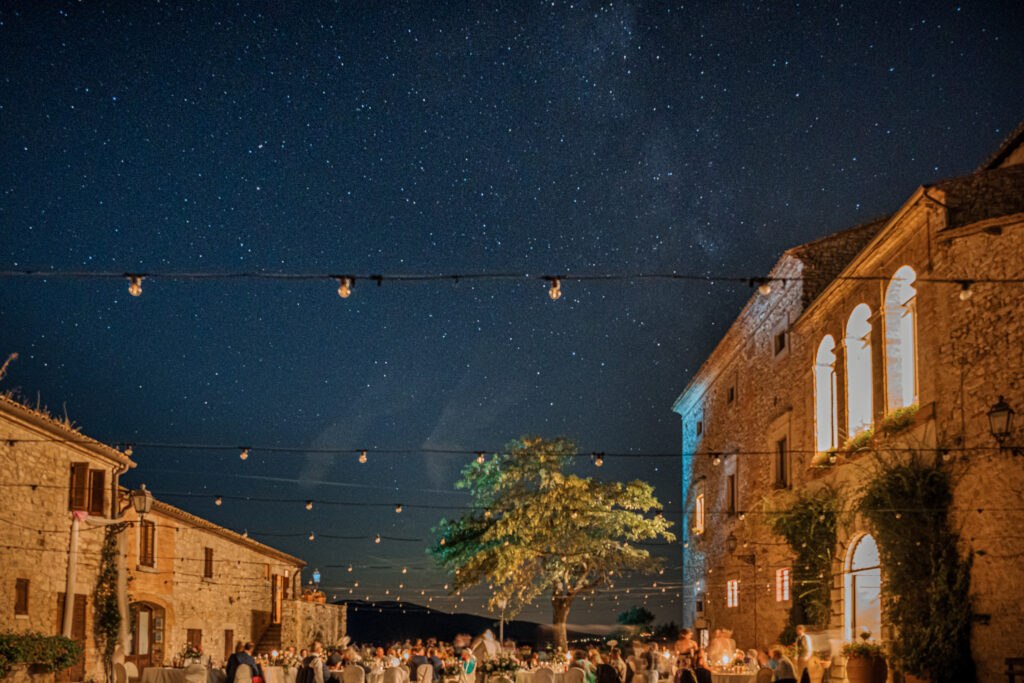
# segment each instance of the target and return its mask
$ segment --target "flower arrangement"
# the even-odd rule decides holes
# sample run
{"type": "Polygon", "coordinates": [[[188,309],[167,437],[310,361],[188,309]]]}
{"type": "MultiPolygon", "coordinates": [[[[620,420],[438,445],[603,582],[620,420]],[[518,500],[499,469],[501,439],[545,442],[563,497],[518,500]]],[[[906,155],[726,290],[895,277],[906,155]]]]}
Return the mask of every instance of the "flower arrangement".
{"type": "Polygon", "coordinates": [[[484,659],[479,662],[479,669],[486,675],[507,674],[513,674],[521,668],[520,662],[513,657],[502,653],[501,656],[484,659]]]}
{"type": "Polygon", "coordinates": [[[200,646],[187,643],[186,644],[181,652],[181,658],[183,661],[196,660],[201,659],[202,655],[202,651],[200,646]]]}
{"type": "Polygon", "coordinates": [[[443,677],[456,676],[460,676],[463,671],[461,662],[457,659],[453,658],[446,658],[444,661],[441,673],[443,677]]]}
{"type": "Polygon", "coordinates": [[[547,660],[549,663],[557,665],[565,665],[568,661],[567,653],[559,647],[552,653],[549,649],[547,660]]]}
{"type": "Polygon", "coordinates": [[[879,658],[885,655],[884,647],[880,644],[863,641],[861,642],[851,642],[845,643],[842,647],[842,653],[844,657],[852,659],[861,658],[879,658]]]}
{"type": "Polygon", "coordinates": [[[284,652],[280,653],[275,651],[271,653],[268,661],[270,666],[280,666],[286,669],[297,669],[301,664],[301,660],[296,654],[284,652]]]}

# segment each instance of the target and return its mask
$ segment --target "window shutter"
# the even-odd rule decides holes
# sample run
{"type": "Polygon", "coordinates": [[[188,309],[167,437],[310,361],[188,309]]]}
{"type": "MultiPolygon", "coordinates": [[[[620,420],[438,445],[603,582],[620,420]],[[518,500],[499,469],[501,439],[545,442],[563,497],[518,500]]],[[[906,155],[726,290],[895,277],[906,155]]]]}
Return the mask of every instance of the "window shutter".
{"type": "Polygon", "coordinates": [[[140,531],[140,542],[139,565],[151,567],[155,566],[154,557],[155,525],[153,522],[143,521],[140,531]]]}
{"type": "Polygon", "coordinates": [[[213,578],[213,549],[208,547],[204,549],[204,578],[213,578]]]}
{"type": "Polygon", "coordinates": [[[90,515],[102,517],[105,516],[104,504],[105,492],[105,476],[106,472],[103,470],[93,470],[89,472],[90,486],[90,491],[88,511],[90,515]]]}
{"type": "Polygon", "coordinates": [[[29,595],[29,579],[16,578],[15,604],[14,611],[15,615],[28,615],[29,595]]]}
{"type": "Polygon", "coordinates": [[[89,470],[88,463],[84,462],[71,463],[70,493],[69,498],[69,509],[73,511],[85,511],[88,507],[88,480],[89,470]]]}

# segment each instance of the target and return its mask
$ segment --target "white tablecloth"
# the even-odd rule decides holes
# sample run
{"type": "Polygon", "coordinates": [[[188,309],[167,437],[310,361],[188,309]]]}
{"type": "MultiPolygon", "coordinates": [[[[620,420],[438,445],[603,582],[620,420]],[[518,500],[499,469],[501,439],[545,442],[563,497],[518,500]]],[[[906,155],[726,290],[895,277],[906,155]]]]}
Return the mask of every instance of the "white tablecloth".
{"type": "Polygon", "coordinates": [[[266,683],[295,683],[297,668],[292,667],[287,669],[281,666],[262,666],[266,683]]]}
{"type": "Polygon", "coordinates": [[[756,683],[756,673],[718,673],[712,672],[712,683],[756,683]]]}
{"type": "MultiPolygon", "coordinates": [[[[515,676],[516,683],[533,683],[536,671],[528,671],[520,670],[516,672],[516,678],[515,676]]],[[[564,683],[566,674],[562,672],[553,672],[553,676],[552,683],[564,683]]]]}
{"type": "MultiPolygon", "coordinates": [[[[185,670],[176,668],[164,667],[150,667],[143,670],[139,683],[185,683],[185,670]]],[[[207,670],[207,683],[225,683],[225,673],[218,669],[207,670]]]]}

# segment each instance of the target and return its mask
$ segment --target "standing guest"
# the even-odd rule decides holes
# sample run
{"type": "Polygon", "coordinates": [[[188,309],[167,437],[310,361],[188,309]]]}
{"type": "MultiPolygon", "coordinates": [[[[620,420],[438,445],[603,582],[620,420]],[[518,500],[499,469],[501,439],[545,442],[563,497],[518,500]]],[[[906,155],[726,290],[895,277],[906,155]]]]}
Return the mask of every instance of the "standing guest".
{"type": "Polygon", "coordinates": [[[610,664],[615,670],[621,683],[626,683],[627,679],[628,668],[626,663],[621,656],[621,652],[618,647],[613,647],[610,652],[610,664]]]}
{"type": "Polygon", "coordinates": [[[300,667],[296,675],[296,683],[323,683],[330,678],[330,674],[326,664],[323,660],[323,644],[319,641],[314,641],[312,645],[310,654],[304,658],[300,667]]]}
{"type": "Polygon", "coordinates": [[[801,624],[796,626],[796,638],[795,643],[797,656],[797,660],[794,667],[797,678],[800,678],[803,671],[807,668],[808,662],[813,653],[811,637],[807,632],[806,626],[801,624]]]}
{"type": "Polygon", "coordinates": [[[244,664],[249,665],[253,677],[258,676],[262,678],[263,674],[261,667],[252,655],[254,646],[252,642],[247,642],[229,658],[226,670],[226,683],[233,683],[236,672],[239,665],[244,664]]]}
{"type": "Polygon", "coordinates": [[[780,683],[796,683],[797,679],[793,663],[785,655],[781,647],[774,647],[771,652],[771,657],[775,664],[775,676],[774,680],[780,683]]]}
{"type": "MultiPolygon", "coordinates": [[[[441,681],[443,677],[444,662],[440,655],[439,650],[435,647],[428,647],[427,652],[427,659],[434,669],[433,680],[437,681],[441,681]]],[[[428,643],[434,639],[428,639],[428,643]]]]}
{"type": "Polygon", "coordinates": [[[684,628],[680,630],[679,635],[674,647],[674,651],[676,655],[688,655],[698,648],[697,644],[692,638],[690,629],[684,628]]]}

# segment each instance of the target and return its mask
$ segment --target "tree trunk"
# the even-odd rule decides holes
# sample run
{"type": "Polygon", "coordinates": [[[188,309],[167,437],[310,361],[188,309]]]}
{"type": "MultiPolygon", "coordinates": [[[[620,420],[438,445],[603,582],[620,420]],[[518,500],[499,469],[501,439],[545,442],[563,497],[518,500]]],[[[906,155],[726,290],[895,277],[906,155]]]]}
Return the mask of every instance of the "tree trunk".
{"type": "Polygon", "coordinates": [[[572,601],[572,597],[552,596],[553,620],[553,637],[556,648],[562,648],[563,651],[568,651],[566,627],[567,619],[572,601]]]}

